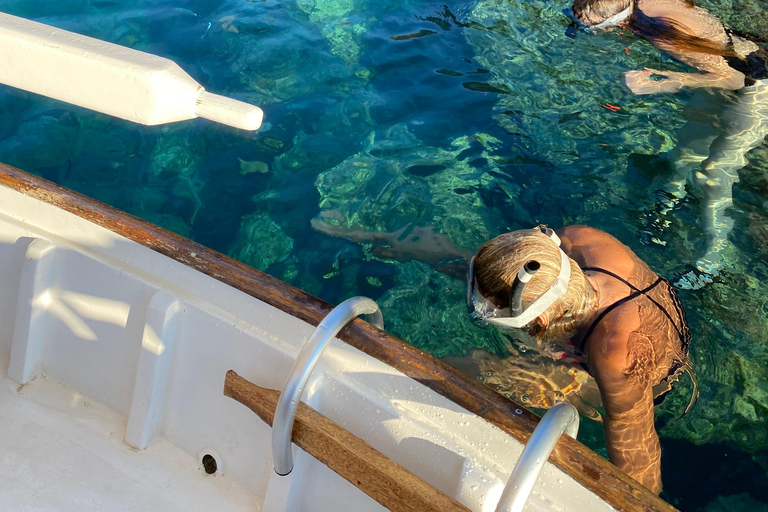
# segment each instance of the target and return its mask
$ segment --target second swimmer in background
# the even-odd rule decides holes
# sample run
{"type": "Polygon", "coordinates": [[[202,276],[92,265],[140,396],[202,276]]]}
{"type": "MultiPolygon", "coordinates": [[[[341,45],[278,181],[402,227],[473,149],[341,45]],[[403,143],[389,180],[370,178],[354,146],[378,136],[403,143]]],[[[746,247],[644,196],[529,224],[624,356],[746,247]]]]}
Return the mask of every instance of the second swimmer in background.
{"type": "Polygon", "coordinates": [[[759,43],[767,39],[731,30],[706,9],[695,6],[693,0],[576,0],[572,8],[574,17],[592,32],[619,26],[625,27],[668,54],[698,71],[690,73],[646,69],[625,72],[625,83],[636,94],[672,93],[684,88],[712,88],[739,91],[735,100],[721,115],[722,132],[714,136],[709,133],[686,133],[685,137],[693,142],[676,150],[674,161],[677,173],[668,191],[679,198],[685,195],[684,182],[692,170],[694,182],[704,195],[704,225],[709,240],[706,252],[696,263],[698,271],[686,274],[678,285],[684,288],[697,288],[707,284],[722,266],[722,251],[726,246],[734,221],[725,212],[733,205],[732,185],[739,180],[738,171],[747,164],[746,153],[763,143],[768,131],[768,53],[759,43]]]}
{"type": "Polygon", "coordinates": [[[604,422],[609,458],[613,463],[656,493],[661,492],[660,445],[654,422],[654,399],[667,392],[683,371],[690,370],[688,351],[691,338],[682,306],[669,282],[658,276],[626,246],[605,232],[585,226],[567,226],[557,232],[541,227],[502,234],[486,243],[472,256],[456,249],[446,236],[424,228],[386,233],[337,226],[316,218],[312,227],[327,234],[374,244],[374,254],[401,260],[418,259],[455,276],[459,267],[469,270],[467,284],[467,301],[472,317],[508,329],[520,329],[532,336],[541,351],[556,359],[581,364],[596,379],[605,410],[604,422]]]}

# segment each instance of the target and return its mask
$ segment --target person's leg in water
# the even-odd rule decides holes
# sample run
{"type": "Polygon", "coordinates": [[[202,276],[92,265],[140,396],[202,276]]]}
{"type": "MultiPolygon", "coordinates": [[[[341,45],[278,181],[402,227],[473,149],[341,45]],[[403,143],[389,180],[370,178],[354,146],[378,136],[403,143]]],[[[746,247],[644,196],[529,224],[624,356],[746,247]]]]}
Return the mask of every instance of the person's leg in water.
{"type": "Polygon", "coordinates": [[[651,186],[656,196],[653,207],[643,213],[643,223],[648,232],[662,240],[670,233],[665,233],[671,224],[672,213],[686,196],[688,183],[709,154],[711,143],[718,136],[720,122],[719,115],[725,109],[724,95],[706,90],[696,90],[682,112],[686,123],[676,131],[674,147],[669,151],[660,155],[668,165],[654,165],[658,173],[654,178],[651,186]]]}
{"type": "Polygon", "coordinates": [[[728,236],[734,224],[733,219],[725,211],[733,205],[732,185],[738,181],[738,171],[747,165],[747,153],[762,144],[768,132],[768,81],[761,81],[740,91],[738,101],[723,114],[723,133],[714,140],[711,146],[708,158],[703,161],[699,170],[695,173],[694,180],[704,197],[703,206],[704,227],[708,238],[708,246],[706,254],[695,263],[699,272],[687,272],[676,284],[681,287],[692,289],[699,288],[712,281],[712,276],[718,273],[722,265],[722,252],[728,243],[728,236]]]}
{"type": "Polygon", "coordinates": [[[675,143],[671,150],[658,156],[664,161],[656,160],[652,168],[656,174],[653,179],[651,189],[655,195],[653,206],[642,212],[641,221],[646,235],[652,236],[651,240],[665,245],[669,240],[663,241],[669,237],[674,237],[674,231],[670,229],[677,209],[687,195],[690,186],[689,182],[700,167],[702,162],[708,157],[711,144],[718,134],[720,122],[719,115],[725,109],[724,95],[706,90],[696,90],[682,112],[685,124],[675,132],[675,143]]]}
{"type": "Polygon", "coordinates": [[[690,102],[686,106],[684,112],[686,123],[682,128],[677,131],[677,145],[664,156],[671,164],[674,170],[672,174],[657,188],[663,196],[658,203],[658,210],[660,214],[665,215],[674,208],[676,204],[686,196],[686,183],[700,167],[702,163],[709,155],[711,144],[718,135],[718,115],[723,109],[721,95],[714,95],[708,91],[697,90],[690,102]]]}

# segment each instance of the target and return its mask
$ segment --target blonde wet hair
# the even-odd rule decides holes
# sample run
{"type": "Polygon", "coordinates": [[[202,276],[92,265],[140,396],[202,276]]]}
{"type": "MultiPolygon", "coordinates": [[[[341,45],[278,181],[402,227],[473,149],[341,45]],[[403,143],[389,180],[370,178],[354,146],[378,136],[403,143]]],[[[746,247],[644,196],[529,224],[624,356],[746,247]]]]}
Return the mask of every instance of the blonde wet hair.
{"type": "MultiPolygon", "coordinates": [[[[520,268],[528,261],[535,260],[539,262],[541,267],[525,287],[522,300],[524,310],[547,290],[559,275],[561,260],[559,247],[539,228],[504,233],[484,244],[476,254],[474,266],[474,273],[478,292],[500,309],[508,307],[511,286],[520,268]]],[[[571,266],[571,272],[567,292],[544,311],[547,321],[547,328],[542,330],[537,322],[532,322],[525,328],[540,341],[553,341],[569,337],[581,324],[592,299],[591,288],[579,266],[573,259],[567,258],[571,266]]]]}

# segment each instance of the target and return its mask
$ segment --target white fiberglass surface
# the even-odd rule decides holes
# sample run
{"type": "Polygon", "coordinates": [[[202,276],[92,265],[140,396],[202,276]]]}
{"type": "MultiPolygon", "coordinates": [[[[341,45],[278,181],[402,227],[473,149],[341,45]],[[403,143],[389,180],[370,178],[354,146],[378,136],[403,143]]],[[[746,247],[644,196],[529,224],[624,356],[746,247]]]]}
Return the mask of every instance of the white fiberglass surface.
{"type": "Polygon", "coordinates": [[[7,511],[108,512],[139,511],[188,512],[194,510],[258,511],[257,498],[228,479],[204,473],[198,460],[162,439],[158,439],[144,451],[137,451],[123,442],[125,428],[123,416],[53,379],[41,375],[23,387],[5,377],[0,382],[0,510],[7,511]]]}
{"type": "Polygon", "coordinates": [[[0,359],[7,359],[10,355],[11,340],[13,333],[13,321],[15,313],[21,264],[21,258],[15,257],[14,250],[14,242],[20,234],[18,226],[12,225],[0,213],[0,270],[0,305],[0,359]]]}

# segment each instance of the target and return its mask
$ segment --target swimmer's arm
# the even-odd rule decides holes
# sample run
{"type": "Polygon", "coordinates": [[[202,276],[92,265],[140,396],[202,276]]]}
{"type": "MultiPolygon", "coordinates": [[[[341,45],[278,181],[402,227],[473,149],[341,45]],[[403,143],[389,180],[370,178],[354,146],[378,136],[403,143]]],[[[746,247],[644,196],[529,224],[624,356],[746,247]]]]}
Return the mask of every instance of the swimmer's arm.
{"type": "Polygon", "coordinates": [[[624,76],[625,83],[632,92],[639,95],[648,94],[677,92],[684,87],[693,88],[716,88],[728,90],[738,90],[745,86],[745,75],[729,66],[725,59],[721,56],[692,53],[683,54],[670,49],[666,49],[672,56],[702,72],[698,73],[690,73],[666,71],[660,71],[649,68],[626,72],[624,76]]]}
{"type": "Polygon", "coordinates": [[[631,342],[615,343],[616,339],[605,342],[605,338],[593,338],[589,352],[589,368],[599,387],[606,413],[604,423],[608,452],[611,462],[657,494],[661,491],[660,445],[654,422],[654,408],[652,390],[646,379],[638,378],[627,367],[628,354],[627,347],[631,342]]]}
{"type": "Polygon", "coordinates": [[[728,74],[720,75],[709,73],[705,74],[695,73],[684,73],[680,72],[666,73],[669,79],[682,83],[682,87],[695,88],[717,88],[727,90],[738,90],[744,87],[745,83],[745,74],[732,69],[728,74]]]}
{"type": "MultiPolygon", "coordinates": [[[[677,92],[682,88],[716,88],[734,90],[744,87],[744,75],[731,67],[723,56],[714,54],[683,49],[664,39],[650,37],[649,42],[675,59],[696,69],[698,73],[669,72],[650,69],[631,71],[625,74],[625,83],[636,94],[645,94],[677,92]],[[667,78],[658,80],[651,80],[652,75],[659,75],[667,78]]],[[[646,16],[663,20],[671,20],[675,27],[688,35],[727,45],[729,38],[720,20],[706,10],[690,5],[682,7],[652,0],[640,0],[638,6],[646,16]]]]}
{"type": "Polygon", "coordinates": [[[675,93],[684,87],[693,88],[716,88],[728,90],[737,90],[743,88],[745,78],[743,74],[735,70],[727,75],[717,75],[709,73],[703,74],[699,73],[665,72],[647,69],[626,72],[624,76],[625,83],[632,92],[639,95],[662,93],[675,93]],[[653,74],[664,77],[657,80],[652,79],[653,74]]]}

